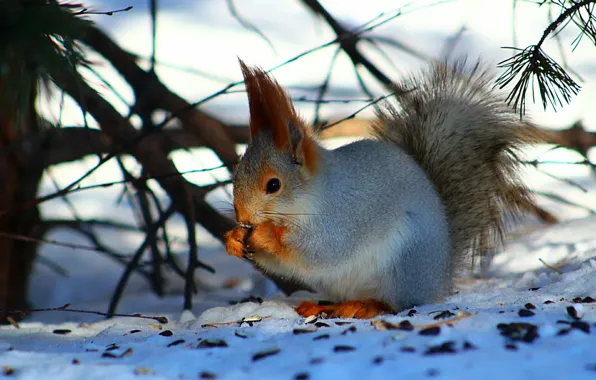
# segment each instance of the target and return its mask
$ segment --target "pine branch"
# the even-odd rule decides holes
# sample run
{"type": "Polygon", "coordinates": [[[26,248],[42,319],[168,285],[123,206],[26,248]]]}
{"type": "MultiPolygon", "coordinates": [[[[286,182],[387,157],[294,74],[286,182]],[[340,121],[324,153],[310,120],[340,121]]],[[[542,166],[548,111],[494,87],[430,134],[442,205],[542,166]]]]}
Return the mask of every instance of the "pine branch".
{"type": "Polygon", "coordinates": [[[520,52],[509,58],[499,63],[499,67],[507,69],[497,80],[495,85],[502,89],[517,79],[516,83],[506,99],[511,106],[523,116],[526,106],[526,96],[530,87],[532,91],[532,99],[535,103],[535,87],[536,85],[544,110],[549,105],[555,109],[569,103],[572,97],[578,93],[581,87],[569,76],[564,68],[542,50],[542,46],[548,37],[556,33],[561,27],[565,27],[569,21],[573,21],[580,30],[580,34],[576,41],[583,35],[587,35],[596,43],[596,28],[594,24],[595,19],[591,13],[590,6],[596,4],[596,0],[583,0],[585,1],[572,2],[572,6],[565,8],[565,2],[555,3],[564,9],[558,17],[546,28],[537,44],[529,46],[524,49],[510,48],[520,52]],[[588,9],[588,17],[584,18],[581,13],[582,8],[588,9]]]}

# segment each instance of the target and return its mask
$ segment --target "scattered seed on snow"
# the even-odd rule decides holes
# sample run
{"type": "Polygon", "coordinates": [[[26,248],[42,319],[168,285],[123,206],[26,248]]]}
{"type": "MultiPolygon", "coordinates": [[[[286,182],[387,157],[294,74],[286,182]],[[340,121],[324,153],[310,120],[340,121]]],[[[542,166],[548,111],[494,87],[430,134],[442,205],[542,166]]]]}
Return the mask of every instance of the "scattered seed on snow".
{"type": "Polygon", "coordinates": [[[348,325],[348,324],[352,324],[352,322],[344,321],[335,321],[334,323],[339,326],[348,325]]]}
{"type": "Polygon", "coordinates": [[[383,363],[384,359],[382,356],[378,356],[374,358],[373,361],[374,364],[379,365],[383,363]]]}
{"type": "Polygon", "coordinates": [[[316,326],[312,325],[307,327],[301,328],[294,328],[293,330],[293,334],[296,335],[302,334],[311,333],[318,331],[318,329],[316,326]]]}
{"type": "Polygon", "coordinates": [[[394,324],[384,320],[380,319],[374,319],[376,320],[371,320],[371,325],[377,330],[382,331],[391,330],[395,330],[399,327],[398,326],[394,324]]]}
{"type": "Polygon", "coordinates": [[[354,351],[356,348],[352,346],[344,345],[336,345],[333,350],[337,353],[348,352],[354,351]]]}
{"type": "Polygon", "coordinates": [[[179,339],[177,340],[176,340],[168,344],[167,347],[171,347],[179,345],[186,342],[185,341],[184,339],[179,339]]]}
{"type": "Polygon", "coordinates": [[[572,302],[577,303],[592,303],[596,302],[596,300],[593,298],[589,296],[583,297],[585,298],[577,297],[573,298],[572,302]]]}
{"type": "Polygon", "coordinates": [[[108,352],[104,352],[101,356],[103,358],[114,358],[112,359],[122,358],[126,356],[132,355],[133,351],[133,349],[131,348],[129,348],[120,354],[115,354],[109,351],[108,352]]]}
{"type": "Polygon", "coordinates": [[[235,336],[240,338],[244,339],[248,338],[248,335],[247,335],[243,332],[241,330],[237,329],[235,332],[235,336]]]}
{"type": "Polygon", "coordinates": [[[573,306],[568,306],[566,309],[569,316],[570,316],[575,319],[579,319],[582,318],[578,316],[578,314],[577,309],[573,306]]]}
{"type": "Polygon", "coordinates": [[[3,366],[2,369],[3,375],[8,376],[13,375],[15,371],[14,370],[12,367],[8,366],[3,366]]]}
{"type": "Polygon", "coordinates": [[[158,334],[161,336],[169,337],[173,335],[173,332],[170,330],[165,330],[161,332],[158,334]]]}
{"type": "Polygon", "coordinates": [[[457,352],[454,346],[456,342],[452,341],[448,341],[438,345],[429,347],[427,351],[423,354],[426,355],[432,355],[448,353],[457,353],[457,352]]]}
{"type": "Polygon", "coordinates": [[[440,334],[441,330],[440,326],[433,326],[421,330],[419,331],[419,335],[428,336],[435,336],[440,334]]]}
{"type": "Polygon", "coordinates": [[[348,328],[341,333],[341,335],[347,335],[349,333],[355,333],[357,330],[356,326],[352,326],[348,328]]]}
{"type": "Polygon", "coordinates": [[[318,317],[314,315],[311,315],[305,319],[304,324],[311,324],[315,323],[318,319],[318,317]]]}
{"type": "Polygon", "coordinates": [[[392,330],[396,330],[411,331],[415,328],[408,320],[404,320],[397,324],[392,323],[385,320],[378,319],[371,321],[371,325],[377,330],[381,331],[392,330]]]}
{"type": "Polygon", "coordinates": [[[330,327],[330,325],[324,322],[318,322],[314,323],[315,326],[320,328],[323,327],[330,327]]]}
{"type": "Polygon", "coordinates": [[[445,319],[455,316],[455,314],[448,310],[444,310],[444,311],[431,312],[434,313],[439,313],[432,319],[436,320],[445,319]]]}
{"type": "Polygon", "coordinates": [[[309,361],[309,364],[313,365],[320,364],[324,362],[324,358],[314,358],[309,361]]]}
{"type": "Polygon", "coordinates": [[[536,306],[534,304],[530,303],[527,303],[523,306],[527,309],[532,310],[536,309],[536,306]]]}
{"type": "Polygon", "coordinates": [[[200,373],[199,378],[204,379],[215,379],[217,378],[216,374],[206,371],[204,371],[200,373]]]}
{"type": "Polygon", "coordinates": [[[76,365],[80,364],[80,360],[76,358],[74,358],[71,363],[74,365],[76,365]]]}
{"type": "Polygon", "coordinates": [[[518,315],[521,317],[530,317],[535,315],[535,313],[530,310],[526,309],[521,309],[518,311],[518,315]]]}
{"type": "Polygon", "coordinates": [[[137,333],[142,332],[142,330],[136,329],[132,330],[128,333],[130,334],[134,334],[137,333]]]}
{"type": "Polygon", "coordinates": [[[243,318],[239,323],[241,326],[243,323],[247,323],[250,327],[253,327],[254,323],[259,322],[260,322],[264,319],[272,317],[270,316],[261,316],[255,315],[257,316],[251,316],[243,318]]]}
{"type": "Polygon", "coordinates": [[[409,317],[413,317],[417,312],[417,310],[413,309],[412,309],[408,311],[407,316],[409,317]]]}
{"type": "Polygon", "coordinates": [[[277,354],[280,352],[280,348],[275,347],[255,353],[252,357],[252,361],[258,361],[277,354]]]}
{"type": "Polygon", "coordinates": [[[416,351],[414,347],[408,346],[402,346],[400,349],[401,352],[410,353],[415,353],[416,351]]]}
{"type": "Polygon", "coordinates": [[[515,351],[517,351],[518,347],[514,344],[510,343],[505,345],[505,349],[515,351]]]}
{"type": "Polygon", "coordinates": [[[550,304],[555,303],[551,300],[548,300],[544,301],[544,304],[550,304]]]}
{"type": "Polygon", "coordinates": [[[196,348],[200,349],[207,348],[219,348],[228,347],[228,345],[226,341],[221,339],[205,339],[200,342],[196,347],[196,348]]]}
{"type": "Polygon", "coordinates": [[[136,367],[134,371],[134,374],[137,375],[149,375],[154,374],[154,371],[151,369],[147,367],[136,367]]]}
{"type": "Polygon", "coordinates": [[[61,335],[65,335],[70,333],[73,332],[69,329],[55,329],[54,331],[53,329],[53,334],[61,335]]]}
{"type": "Polygon", "coordinates": [[[327,339],[331,338],[329,334],[323,334],[318,336],[317,336],[313,338],[313,341],[327,339]]]}
{"type": "Polygon", "coordinates": [[[500,323],[496,326],[499,330],[501,335],[510,339],[514,341],[522,341],[527,343],[531,343],[539,337],[538,330],[538,326],[528,323],[500,323]]]}
{"type": "Polygon", "coordinates": [[[303,373],[296,374],[294,378],[296,380],[308,380],[310,377],[308,373],[303,372],[303,373]]]}
{"type": "Polygon", "coordinates": [[[242,318],[241,322],[249,323],[252,322],[258,322],[262,321],[264,317],[256,315],[255,316],[251,316],[242,318]]]}
{"type": "Polygon", "coordinates": [[[477,348],[477,347],[468,341],[464,341],[463,344],[463,350],[473,350],[477,348]]]}
{"type": "Polygon", "coordinates": [[[402,320],[398,325],[398,329],[401,330],[406,331],[410,331],[414,330],[414,326],[407,320],[402,320]]]}

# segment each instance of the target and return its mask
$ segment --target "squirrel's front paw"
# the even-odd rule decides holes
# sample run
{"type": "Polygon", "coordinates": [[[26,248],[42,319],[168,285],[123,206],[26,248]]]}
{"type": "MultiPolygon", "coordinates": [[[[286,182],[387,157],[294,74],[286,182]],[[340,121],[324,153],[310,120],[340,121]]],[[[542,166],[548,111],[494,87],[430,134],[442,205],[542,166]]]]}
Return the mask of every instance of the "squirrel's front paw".
{"type": "Polygon", "coordinates": [[[238,226],[226,233],[225,238],[225,242],[226,250],[229,255],[236,256],[240,258],[244,258],[247,254],[247,249],[245,243],[247,234],[249,233],[249,228],[241,226],[238,226]]]}
{"type": "Polygon", "coordinates": [[[276,226],[273,223],[265,222],[254,227],[248,239],[248,246],[251,250],[267,252],[273,254],[278,254],[284,252],[283,240],[286,229],[286,227],[276,226]]]}

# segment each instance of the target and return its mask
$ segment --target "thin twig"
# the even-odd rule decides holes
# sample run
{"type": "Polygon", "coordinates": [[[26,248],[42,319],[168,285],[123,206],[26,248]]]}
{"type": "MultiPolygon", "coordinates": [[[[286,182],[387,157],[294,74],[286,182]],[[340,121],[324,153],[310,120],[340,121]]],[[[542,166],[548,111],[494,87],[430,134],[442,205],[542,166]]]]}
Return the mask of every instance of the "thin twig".
{"type": "Polygon", "coordinates": [[[159,229],[167,221],[174,211],[173,205],[168,208],[168,210],[160,217],[161,218],[148,228],[146,237],[141,245],[139,246],[127,265],[119,280],[114,292],[112,295],[108,309],[108,314],[113,314],[116,310],[119,302],[133,270],[137,267],[150,241],[149,236],[159,229]]]}
{"type": "Polygon", "coordinates": [[[150,6],[151,28],[151,49],[152,47],[151,54],[150,62],[151,64],[149,70],[150,73],[153,74],[155,73],[155,67],[157,51],[157,0],[150,0],[150,6]]]}
{"type": "MultiPolygon", "coordinates": [[[[124,8],[108,11],[94,11],[87,9],[89,8],[84,8],[81,10],[72,14],[76,15],[104,15],[111,16],[116,13],[125,12],[129,11],[134,8],[132,7],[134,6],[129,6],[124,8]]],[[[69,6],[67,5],[60,5],[63,6],[69,6]]]]}
{"type": "Polygon", "coordinates": [[[395,95],[395,93],[389,93],[391,94],[384,95],[379,97],[372,101],[368,103],[351,114],[342,119],[332,123],[322,126],[316,130],[318,131],[316,132],[321,132],[334,126],[342,122],[356,117],[359,113],[368,108],[390,97],[395,95]]]}
{"type": "Polygon", "coordinates": [[[547,268],[556,272],[560,274],[564,273],[560,270],[560,268],[564,268],[566,265],[562,267],[556,267],[547,263],[541,258],[537,259],[547,268]]]}
{"type": "Polygon", "coordinates": [[[106,313],[97,311],[76,309],[71,309],[69,304],[62,305],[64,306],[53,308],[25,309],[26,310],[14,310],[0,309],[0,311],[6,311],[7,314],[18,314],[22,317],[33,312],[59,311],[79,313],[93,314],[108,317],[108,318],[115,317],[126,317],[146,319],[150,319],[158,322],[162,324],[168,324],[168,319],[164,316],[145,316],[139,313],[135,314],[106,313]]]}
{"type": "Polygon", "coordinates": [[[462,320],[469,318],[475,315],[475,314],[469,312],[463,311],[462,312],[461,310],[457,312],[457,316],[454,318],[450,319],[442,320],[428,324],[418,325],[414,325],[415,328],[420,329],[424,329],[432,327],[435,327],[443,325],[450,325],[461,321],[462,320]]]}
{"type": "Polygon", "coordinates": [[[273,44],[269,38],[258,28],[252,23],[240,15],[233,0],[226,0],[227,5],[230,13],[243,27],[252,32],[256,34],[264,40],[269,46],[274,53],[277,54],[277,52],[273,44]]]}
{"type": "Polygon", "coordinates": [[[330,60],[329,65],[325,78],[321,84],[318,88],[317,95],[317,99],[315,99],[315,116],[313,121],[313,125],[318,125],[320,120],[320,109],[323,102],[323,98],[328,90],[331,77],[335,64],[341,50],[340,48],[337,48],[334,53],[330,60]]]}

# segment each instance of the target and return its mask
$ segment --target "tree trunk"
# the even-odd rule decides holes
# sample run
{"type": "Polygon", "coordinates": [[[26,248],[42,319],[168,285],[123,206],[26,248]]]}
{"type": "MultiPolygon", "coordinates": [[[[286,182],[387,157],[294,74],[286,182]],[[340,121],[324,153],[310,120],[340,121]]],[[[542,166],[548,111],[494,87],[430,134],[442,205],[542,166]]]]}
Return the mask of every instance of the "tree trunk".
{"type": "MultiPolygon", "coordinates": [[[[15,239],[20,236],[36,236],[35,229],[39,224],[39,213],[36,205],[21,206],[35,198],[42,173],[41,169],[31,169],[26,162],[20,162],[14,153],[0,154],[0,319],[0,323],[7,323],[8,310],[24,310],[27,306],[27,294],[29,279],[38,244],[15,239]]],[[[9,76],[19,75],[23,67],[15,64],[9,65],[4,66],[9,67],[0,78],[0,118],[0,150],[26,134],[35,132],[38,128],[35,106],[36,89],[33,84],[30,88],[18,89],[23,91],[22,95],[7,92],[6,82],[9,76]]],[[[18,314],[12,317],[18,320],[18,314]]]]}

